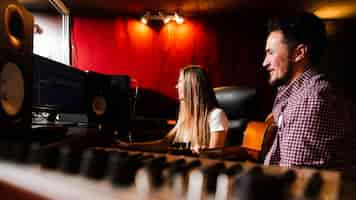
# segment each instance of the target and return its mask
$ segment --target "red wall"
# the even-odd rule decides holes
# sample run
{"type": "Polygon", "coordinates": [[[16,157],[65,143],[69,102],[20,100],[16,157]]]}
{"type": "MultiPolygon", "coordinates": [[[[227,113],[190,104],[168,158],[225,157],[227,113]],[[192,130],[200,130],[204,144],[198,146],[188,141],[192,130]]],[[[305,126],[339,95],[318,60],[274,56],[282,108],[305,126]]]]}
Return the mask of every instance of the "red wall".
{"type": "Polygon", "coordinates": [[[72,31],[72,60],[74,66],[84,70],[90,70],[110,74],[128,74],[137,81],[140,87],[151,89],[171,98],[176,98],[175,86],[179,69],[189,64],[198,64],[207,68],[215,87],[226,85],[245,85],[259,88],[263,107],[262,116],[268,113],[271,107],[272,99],[271,88],[267,85],[266,74],[262,71],[261,64],[263,59],[265,36],[264,20],[235,16],[219,16],[213,17],[186,19],[185,23],[180,25],[173,24],[161,25],[154,24],[148,25],[141,24],[137,19],[125,17],[105,18],[74,17],[72,31]]]}

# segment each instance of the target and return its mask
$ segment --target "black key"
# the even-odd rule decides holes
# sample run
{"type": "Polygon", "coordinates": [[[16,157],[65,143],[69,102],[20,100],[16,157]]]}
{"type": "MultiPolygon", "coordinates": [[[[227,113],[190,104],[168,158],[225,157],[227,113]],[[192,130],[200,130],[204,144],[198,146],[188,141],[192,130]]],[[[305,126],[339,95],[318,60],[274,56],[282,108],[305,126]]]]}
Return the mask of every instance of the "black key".
{"type": "Polygon", "coordinates": [[[277,177],[279,182],[280,180],[281,184],[281,190],[283,194],[283,196],[287,198],[292,196],[293,195],[291,189],[292,184],[296,181],[297,177],[296,173],[292,170],[288,170],[288,171],[278,177],[277,177]]]}
{"type": "Polygon", "coordinates": [[[146,168],[150,175],[151,183],[153,187],[157,188],[162,186],[164,182],[164,178],[162,175],[163,170],[170,165],[166,161],[166,157],[164,156],[160,156],[162,157],[155,158],[146,162],[145,168],[146,168]]]}
{"type": "Polygon", "coordinates": [[[189,163],[184,167],[186,171],[187,170],[190,170],[196,167],[202,166],[201,165],[201,161],[199,159],[195,159],[197,160],[194,160],[189,163]]]}
{"type": "Polygon", "coordinates": [[[235,184],[235,190],[234,194],[235,198],[239,198],[242,200],[258,200],[262,199],[273,200],[281,200],[285,199],[284,194],[282,187],[282,181],[276,176],[265,175],[263,172],[261,167],[254,167],[248,172],[240,177],[235,184]]]}
{"type": "Polygon", "coordinates": [[[186,163],[186,160],[184,159],[179,159],[171,163],[170,164],[168,171],[170,177],[171,176],[176,173],[177,169],[178,171],[183,168],[186,163]]]}
{"type": "Polygon", "coordinates": [[[282,181],[286,184],[290,185],[295,181],[297,177],[296,173],[292,170],[288,170],[288,171],[281,175],[280,177],[281,181],[282,181]]]}
{"type": "MultiPolygon", "coordinates": [[[[178,177],[182,177],[184,179],[182,180],[187,180],[187,173],[191,170],[197,167],[201,166],[201,161],[198,159],[196,159],[189,162],[185,162],[181,164],[176,165],[172,165],[169,169],[168,174],[169,172],[170,181],[172,181],[168,183],[173,184],[174,180],[178,177]]],[[[186,182],[185,184],[187,184],[186,182]]]]}
{"type": "Polygon", "coordinates": [[[148,159],[143,161],[144,163],[144,164],[153,166],[162,164],[166,163],[167,158],[164,156],[158,156],[160,157],[155,157],[151,159],[148,159]]]}
{"type": "Polygon", "coordinates": [[[243,166],[242,168],[241,164],[234,164],[234,165],[224,170],[223,173],[224,173],[228,176],[232,176],[239,173],[243,170],[243,166]]]}
{"type": "Polygon", "coordinates": [[[323,180],[321,175],[320,172],[315,172],[310,178],[305,188],[304,194],[307,199],[318,199],[323,184],[323,180]]]}
{"type": "Polygon", "coordinates": [[[208,193],[211,194],[216,192],[217,175],[218,176],[224,169],[225,171],[225,164],[221,162],[217,163],[202,169],[203,172],[206,178],[206,188],[205,188],[208,193]]]}

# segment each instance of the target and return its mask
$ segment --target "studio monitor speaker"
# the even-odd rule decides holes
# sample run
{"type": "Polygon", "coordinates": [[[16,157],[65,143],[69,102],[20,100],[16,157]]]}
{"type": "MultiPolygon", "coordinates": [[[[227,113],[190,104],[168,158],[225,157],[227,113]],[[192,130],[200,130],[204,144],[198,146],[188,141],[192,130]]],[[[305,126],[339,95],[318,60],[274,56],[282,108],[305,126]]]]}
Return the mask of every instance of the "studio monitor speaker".
{"type": "Polygon", "coordinates": [[[0,3],[0,127],[2,130],[7,129],[11,130],[16,128],[23,129],[31,128],[32,87],[33,44],[33,25],[34,21],[31,13],[19,3],[15,0],[1,0],[0,3]]]}
{"type": "Polygon", "coordinates": [[[126,75],[107,75],[94,72],[87,72],[86,77],[86,97],[87,101],[86,105],[89,124],[94,125],[104,134],[115,136],[127,136],[130,128],[131,109],[130,96],[130,78],[126,75]]]}

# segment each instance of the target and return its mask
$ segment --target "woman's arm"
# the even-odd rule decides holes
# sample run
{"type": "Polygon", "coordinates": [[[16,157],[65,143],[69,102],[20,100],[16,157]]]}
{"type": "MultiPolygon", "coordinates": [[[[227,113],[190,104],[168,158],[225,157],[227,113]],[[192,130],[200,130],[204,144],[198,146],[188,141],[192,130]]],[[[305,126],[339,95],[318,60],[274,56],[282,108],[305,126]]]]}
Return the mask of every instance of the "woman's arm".
{"type": "Polygon", "coordinates": [[[212,132],[210,138],[209,148],[223,148],[225,145],[225,143],[227,135],[227,131],[215,131],[217,132],[212,132]]]}
{"type": "Polygon", "coordinates": [[[117,141],[115,145],[117,147],[125,149],[137,150],[144,151],[162,152],[166,152],[168,149],[168,147],[171,143],[173,139],[176,132],[176,127],[175,127],[170,130],[170,131],[165,137],[159,140],[143,142],[129,143],[124,142],[120,141],[117,141]]]}

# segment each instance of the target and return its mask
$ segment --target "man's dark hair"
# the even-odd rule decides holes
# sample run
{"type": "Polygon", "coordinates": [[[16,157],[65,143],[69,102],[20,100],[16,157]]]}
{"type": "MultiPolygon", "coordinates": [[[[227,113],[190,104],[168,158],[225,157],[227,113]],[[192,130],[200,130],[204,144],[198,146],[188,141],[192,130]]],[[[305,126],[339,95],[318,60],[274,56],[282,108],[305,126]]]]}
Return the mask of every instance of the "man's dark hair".
{"type": "Polygon", "coordinates": [[[308,45],[309,54],[312,64],[318,64],[325,49],[327,45],[327,41],[326,30],[325,25],[322,20],[315,15],[311,13],[305,12],[299,13],[293,13],[293,15],[285,15],[273,18],[268,22],[268,32],[276,31],[281,30],[287,43],[290,48],[298,44],[302,43],[308,45]]]}

